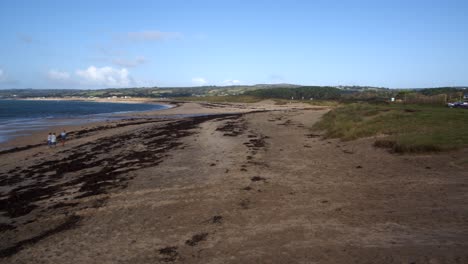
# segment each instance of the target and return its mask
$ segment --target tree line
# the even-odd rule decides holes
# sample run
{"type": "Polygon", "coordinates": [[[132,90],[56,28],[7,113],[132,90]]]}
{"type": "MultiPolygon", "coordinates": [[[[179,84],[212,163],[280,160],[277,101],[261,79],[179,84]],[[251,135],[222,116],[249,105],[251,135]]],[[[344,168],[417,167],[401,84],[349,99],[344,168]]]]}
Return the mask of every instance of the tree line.
{"type": "Polygon", "coordinates": [[[248,91],[243,94],[263,98],[267,98],[290,99],[300,99],[308,100],[312,99],[329,100],[336,100],[340,98],[343,92],[343,91],[339,89],[334,87],[324,86],[303,86],[305,87],[291,88],[274,88],[248,91]]]}

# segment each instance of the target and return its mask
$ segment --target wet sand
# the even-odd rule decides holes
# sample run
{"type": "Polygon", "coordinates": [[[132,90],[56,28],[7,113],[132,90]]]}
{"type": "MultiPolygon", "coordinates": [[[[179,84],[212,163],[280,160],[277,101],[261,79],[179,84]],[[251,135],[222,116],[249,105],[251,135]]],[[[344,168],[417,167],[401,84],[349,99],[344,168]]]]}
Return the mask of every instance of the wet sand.
{"type": "Polygon", "coordinates": [[[271,101],[255,104],[214,104],[184,103],[174,109],[136,114],[135,119],[91,125],[74,129],[66,146],[50,149],[42,145],[0,154],[0,233],[0,263],[468,263],[468,206],[466,202],[468,187],[468,150],[432,155],[396,155],[372,147],[372,139],[344,142],[324,139],[310,128],[328,109],[295,104],[278,106],[271,101]]]}

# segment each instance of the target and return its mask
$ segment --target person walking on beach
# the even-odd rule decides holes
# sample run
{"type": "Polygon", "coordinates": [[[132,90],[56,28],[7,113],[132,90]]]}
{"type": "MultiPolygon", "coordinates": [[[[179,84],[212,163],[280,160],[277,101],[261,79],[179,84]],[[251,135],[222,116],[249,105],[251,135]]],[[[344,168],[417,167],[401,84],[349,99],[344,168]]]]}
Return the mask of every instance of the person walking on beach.
{"type": "Polygon", "coordinates": [[[52,144],[52,133],[49,133],[47,139],[47,144],[49,147],[50,148],[52,144]]]}
{"type": "Polygon", "coordinates": [[[56,144],[57,138],[55,133],[53,133],[51,137],[51,145],[54,147],[56,147],[56,144]]]}
{"type": "Polygon", "coordinates": [[[67,134],[65,130],[63,130],[60,135],[60,137],[62,145],[63,147],[65,144],[65,142],[67,138],[67,134]]]}

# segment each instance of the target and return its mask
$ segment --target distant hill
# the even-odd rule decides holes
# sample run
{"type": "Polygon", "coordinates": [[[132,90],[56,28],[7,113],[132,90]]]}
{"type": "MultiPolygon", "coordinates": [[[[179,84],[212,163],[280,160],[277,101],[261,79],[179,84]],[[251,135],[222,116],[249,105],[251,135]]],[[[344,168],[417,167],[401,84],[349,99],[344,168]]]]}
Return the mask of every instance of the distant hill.
{"type": "Polygon", "coordinates": [[[98,97],[103,98],[116,96],[121,97],[127,96],[132,97],[164,98],[218,96],[239,95],[245,94],[261,97],[284,98],[316,98],[333,99],[340,98],[343,100],[374,100],[387,99],[395,96],[401,92],[411,92],[429,95],[446,94],[450,96],[468,93],[468,87],[446,87],[415,89],[391,89],[382,87],[362,86],[304,86],[293,84],[283,83],[281,84],[232,85],[230,86],[210,86],[188,87],[147,87],[125,88],[112,88],[91,90],[69,89],[8,89],[0,90],[0,98],[14,98],[49,97],[98,97]]]}
{"type": "Polygon", "coordinates": [[[260,84],[256,85],[242,85],[220,86],[208,86],[186,87],[150,87],[128,88],[111,88],[91,90],[69,89],[8,89],[0,90],[0,98],[16,98],[39,97],[105,97],[120,96],[143,97],[176,97],[199,96],[215,96],[238,95],[250,90],[274,88],[288,88],[299,87],[298,85],[290,84],[260,84]]]}
{"type": "Polygon", "coordinates": [[[442,94],[453,95],[467,93],[468,91],[467,87],[439,87],[437,88],[427,88],[418,90],[419,93],[426,95],[437,95],[442,94]]]}
{"type": "Polygon", "coordinates": [[[305,100],[314,99],[339,99],[343,91],[339,89],[334,87],[324,86],[304,86],[300,87],[280,88],[275,88],[261,89],[249,91],[244,94],[262,98],[269,98],[292,99],[307,99],[305,100]]]}
{"type": "Polygon", "coordinates": [[[282,83],[278,84],[259,84],[253,85],[253,87],[264,88],[288,88],[301,87],[301,85],[291,84],[285,83],[282,83]]]}

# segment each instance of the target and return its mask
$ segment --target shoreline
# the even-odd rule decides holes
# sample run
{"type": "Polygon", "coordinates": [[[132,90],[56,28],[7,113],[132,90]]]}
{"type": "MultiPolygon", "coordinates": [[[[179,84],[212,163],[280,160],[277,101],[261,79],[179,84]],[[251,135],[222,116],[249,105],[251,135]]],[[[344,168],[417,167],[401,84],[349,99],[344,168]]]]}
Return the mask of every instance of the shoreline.
{"type": "Polygon", "coordinates": [[[37,124],[38,128],[25,129],[18,131],[20,134],[16,136],[6,135],[4,141],[0,141],[0,152],[17,148],[21,148],[25,145],[35,145],[39,144],[35,138],[45,138],[50,131],[64,130],[68,131],[73,130],[87,126],[94,126],[102,124],[102,123],[115,122],[126,119],[133,118],[135,115],[171,109],[179,106],[179,104],[170,101],[160,102],[153,102],[141,100],[140,99],[131,101],[104,101],[76,100],[74,99],[60,100],[56,98],[45,99],[47,100],[32,98],[26,99],[10,99],[13,100],[38,101],[62,101],[85,102],[108,103],[151,104],[153,104],[165,107],[161,109],[156,109],[141,111],[126,111],[85,115],[65,118],[58,117],[54,118],[33,118],[29,121],[36,121],[43,124],[41,125],[37,124]],[[35,139],[32,142],[31,139],[35,139]]]}
{"type": "Polygon", "coordinates": [[[29,97],[27,98],[6,98],[3,100],[14,100],[37,101],[74,101],[91,102],[95,102],[102,103],[100,102],[115,103],[126,103],[137,104],[141,103],[146,104],[144,103],[153,104],[151,103],[157,104],[166,105],[170,106],[172,101],[173,100],[166,99],[146,98],[142,97],[128,98],[97,98],[99,97],[94,98],[72,97],[29,97]]]}
{"type": "MultiPolygon", "coordinates": [[[[153,103],[163,105],[163,103],[168,107],[164,109],[151,110],[145,111],[137,111],[126,113],[113,113],[109,115],[116,119],[112,120],[112,118],[93,121],[91,120],[85,121],[90,117],[76,118],[83,123],[72,125],[64,125],[58,124],[42,129],[30,130],[28,135],[19,136],[11,138],[4,142],[0,142],[0,151],[4,151],[10,149],[21,148],[27,145],[32,145],[45,144],[45,139],[48,133],[55,130],[59,132],[63,130],[72,131],[94,127],[106,124],[110,124],[117,123],[126,119],[145,118],[163,119],[165,118],[174,119],[194,116],[213,115],[211,114],[244,113],[254,111],[259,111],[302,108],[311,109],[324,108],[304,104],[286,105],[276,105],[272,102],[266,101],[262,103],[248,104],[238,103],[234,104],[197,102],[185,102],[164,100],[164,102],[159,102],[153,101],[153,103]]],[[[133,101],[133,103],[142,103],[142,101],[133,101]]],[[[72,121],[76,119],[62,119],[68,121],[72,121]]],[[[49,100],[56,100],[54,99],[46,99],[49,100]]]]}

